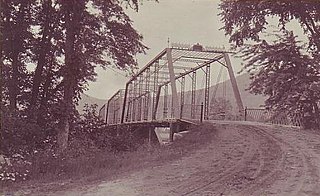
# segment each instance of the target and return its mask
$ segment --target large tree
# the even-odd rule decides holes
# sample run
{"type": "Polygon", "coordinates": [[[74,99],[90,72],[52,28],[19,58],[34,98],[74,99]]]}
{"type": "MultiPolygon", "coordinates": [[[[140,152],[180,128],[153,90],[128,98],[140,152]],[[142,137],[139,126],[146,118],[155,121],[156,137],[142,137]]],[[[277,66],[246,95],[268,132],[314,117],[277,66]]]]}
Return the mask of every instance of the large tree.
{"type": "Polygon", "coordinates": [[[241,55],[246,61],[244,68],[252,74],[252,82],[249,89],[255,93],[263,93],[269,97],[266,102],[266,106],[279,112],[299,113],[304,116],[304,125],[320,126],[319,113],[320,91],[316,88],[310,88],[320,81],[320,5],[318,1],[304,0],[291,1],[277,0],[263,0],[255,1],[235,0],[233,1],[222,1],[220,5],[222,20],[224,24],[222,28],[227,36],[231,36],[229,41],[241,52],[241,55]],[[291,28],[292,24],[301,28],[299,29],[291,28]],[[301,36],[298,32],[303,32],[301,36]]]}
{"type": "MultiPolygon", "coordinates": [[[[131,67],[136,64],[134,57],[135,53],[144,52],[145,46],[139,41],[143,38],[133,29],[131,20],[125,13],[119,1],[87,0],[72,0],[68,1],[62,1],[61,8],[64,14],[65,30],[66,30],[65,41],[65,62],[63,78],[64,89],[63,90],[64,96],[62,104],[64,111],[61,117],[58,138],[58,142],[61,150],[66,148],[69,132],[70,116],[74,107],[74,99],[77,98],[77,92],[83,90],[83,86],[89,80],[93,80],[95,75],[94,69],[97,64],[104,67],[112,63],[121,68],[131,67]]],[[[138,6],[136,1],[127,3],[133,3],[134,6],[138,6]]]]}
{"type": "Polygon", "coordinates": [[[95,67],[99,66],[105,68],[109,66],[115,66],[121,69],[127,69],[136,66],[135,55],[144,51],[146,47],[142,44],[142,37],[133,27],[132,22],[125,12],[126,6],[138,10],[138,2],[134,0],[45,0],[38,1],[20,0],[1,0],[1,11],[2,21],[1,28],[1,63],[4,64],[1,75],[5,84],[2,93],[1,101],[3,105],[10,106],[11,110],[17,111],[25,117],[45,128],[48,122],[57,129],[58,143],[61,151],[67,147],[70,123],[75,109],[75,105],[81,92],[85,90],[89,81],[94,81],[96,76],[95,67]]]}
{"type": "Polygon", "coordinates": [[[25,1],[20,0],[14,1],[2,0],[1,5],[1,15],[2,25],[1,40],[2,38],[1,47],[1,60],[2,70],[1,75],[3,83],[2,93],[2,97],[7,98],[11,112],[15,111],[19,105],[23,104],[23,95],[29,83],[28,71],[26,69],[27,63],[32,61],[33,53],[30,51],[31,45],[34,39],[29,25],[32,23],[32,1],[25,0],[25,1]]]}

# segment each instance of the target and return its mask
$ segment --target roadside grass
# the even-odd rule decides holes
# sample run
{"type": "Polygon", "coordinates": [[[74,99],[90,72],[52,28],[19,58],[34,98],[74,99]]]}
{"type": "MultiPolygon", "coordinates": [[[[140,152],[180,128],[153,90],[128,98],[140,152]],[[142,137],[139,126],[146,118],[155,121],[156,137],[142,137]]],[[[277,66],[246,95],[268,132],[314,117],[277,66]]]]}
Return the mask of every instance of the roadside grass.
{"type": "Polygon", "coordinates": [[[213,124],[204,124],[190,128],[189,132],[187,133],[181,138],[168,145],[154,145],[142,144],[135,151],[113,153],[108,151],[91,151],[75,158],[69,158],[67,157],[63,160],[48,160],[47,163],[46,168],[41,168],[46,171],[37,171],[35,176],[30,180],[24,182],[12,184],[5,189],[16,191],[26,189],[30,192],[42,190],[48,192],[76,187],[87,186],[98,182],[111,180],[121,176],[124,176],[136,171],[142,170],[149,167],[153,167],[172,161],[179,159],[190,154],[211,142],[215,138],[216,132],[213,124]]]}

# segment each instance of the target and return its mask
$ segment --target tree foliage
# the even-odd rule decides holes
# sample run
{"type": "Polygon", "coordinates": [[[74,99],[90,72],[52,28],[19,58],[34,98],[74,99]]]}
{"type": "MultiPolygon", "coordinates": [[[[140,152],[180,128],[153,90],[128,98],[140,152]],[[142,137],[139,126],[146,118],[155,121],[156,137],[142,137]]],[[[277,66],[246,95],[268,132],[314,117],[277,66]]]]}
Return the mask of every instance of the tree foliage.
{"type": "Polygon", "coordinates": [[[232,112],[232,106],[229,100],[226,99],[222,97],[218,97],[218,98],[211,101],[210,110],[210,119],[225,119],[226,116],[230,116],[232,112]]]}
{"type": "MultiPolygon", "coordinates": [[[[146,48],[142,43],[142,36],[133,28],[131,20],[125,12],[126,6],[138,10],[138,2],[134,0],[118,0],[114,1],[108,0],[72,0],[68,1],[60,0],[43,0],[39,1],[23,0],[1,0],[1,76],[2,82],[1,103],[2,111],[8,111],[0,115],[15,116],[35,124],[41,129],[36,131],[51,130],[57,135],[62,149],[66,147],[69,133],[69,129],[72,125],[73,117],[76,113],[75,106],[79,98],[80,93],[86,89],[89,81],[94,81],[96,76],[95,67],[101,67],[113,66],[121,69],[130,69],[136,66],[135,55],[144,52],[146,48]]],[[[6,123],[3,119],[1,116],[2,123],[6,123]]]]}
{"type": "Polygon", "coordinates": [[[219,5],[222,11],[220,14],[224,23],[223,29],[226,35],[230,36],[229,41],[234,44],[235,48],[239,48],[240,56],[246,60],[244,69],[249,71],[253,79],[249,88],[253,92],[267,95],[266,106],[279,112],[301,113],[305,118],[305,124],[311,124],[315,127],[320,126],[319,113],[320,90],[310,87],[318,84],[320,79],[320,4],[316,1],[298,0],[300,1],[274,1],[268,0],[252,1],[236,0],[234,1],[224,1],[219,5]],[[303,36],[299,36],[299,29],[291,29],[290,25],[298,25],[303,32],[303,36]],[[275,28],[274,23],[275,19],[277,24],[275,28]]]}

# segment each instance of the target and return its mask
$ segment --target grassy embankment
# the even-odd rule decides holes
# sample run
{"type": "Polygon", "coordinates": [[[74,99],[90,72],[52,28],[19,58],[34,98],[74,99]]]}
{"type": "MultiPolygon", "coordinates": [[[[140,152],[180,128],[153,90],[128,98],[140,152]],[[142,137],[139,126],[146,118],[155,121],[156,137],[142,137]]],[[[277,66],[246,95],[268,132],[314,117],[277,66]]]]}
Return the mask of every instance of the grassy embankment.
{"type": "Polygon", "coordinates": [[[137,150],[129,152],[120,152],[116,153],[99,151],[94,153],[86,153],[83,155],[72,159],[67,157],[61,161],[48,164],[45,174],[40,172],[30,180],[20,183],[12,184],[5,189],[18,190],[22,188],[33,189],[44,189],[48,191],[58,189],[60,190],[69,188],[83,184],[88,185],[101,181],[111,180],[121,176],[127,175],[133,172],[141,170],[148,167],[152,167],[176,160],[187,155],[211,142],[214,138],[216,131],[212,124],[204,124],[199,126],[191,128],[189,133],[184,134],[184,136],[175,141],[171,144],[162,146],[156,145],[150,146],[146,144],[140,146],[137,150]]]}

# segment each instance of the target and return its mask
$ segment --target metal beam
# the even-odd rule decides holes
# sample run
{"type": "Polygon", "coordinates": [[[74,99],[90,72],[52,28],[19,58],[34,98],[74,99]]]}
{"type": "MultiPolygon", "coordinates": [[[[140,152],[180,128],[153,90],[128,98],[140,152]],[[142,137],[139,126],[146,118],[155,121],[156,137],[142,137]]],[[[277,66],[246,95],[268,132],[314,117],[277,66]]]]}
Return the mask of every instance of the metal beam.
{"type": "Polygon", "coordinates": [[[204,109],[204,119],[207,120],[208,120],[209,114],[209,96],[210,80],[210,65],[207,65],[206,68],[205,77],[206,75],[205,88],[205,92],[204,109]]]}
{"type": "MultiPolygon", "coordinates": [[[[193,72],[194,71],[195,71],[203,67],[216,61],[224,57],[225,56],[218,56],[217,58],[212,60],[199,65],[199,66],[193,68],[189,71],[187,71],[182,74],[179,74],[181,75],[175,77],[175,81],[176,80],[193,72]]],[[[171,82],[169,81],[164,83],[163,82],[162,86],[167,84],[171,82]]]]}
{"type": "Polygon", "coordinates": [[[167,50],[168,49],[165,49],[162,51],[154,58],[145,66],[136,74],[127,82],[129,83],[134,80],[141,74],[149,67],[157,61],[164,55],[166,54],[167,50]]]}
{"type": "MultiPolygon", "coordinates": [[[[107,109],[106,114],[107,112],[106,117],[107,118],[109,117],[108,116],[108,114],[110,109],[109,106],[111,101],[113,101],[116,97],[118,100],[117,96],[121,97],[119,96],[121,96],[121,91],[124,89],[121,89],[119,90],[108,100],[107,105],[107,109]]],[[[107,122],[107,120],[108,119],[106,119],[106,124],[107,122]]]]}
{"type": "Polygon", "coordinates": [[[227,53],[224,53],[224,56],[226,63],[229,75],[233,90],[234,94],[238,107],[240,113],[242,113],[244,110],[243,104],[238,87],[234,74],[233,69],[231,63],[231,62],[227,53]]]}
{"type": "Polygon", "coordinates": [[[145,87],[147,95],[145,96],[144,103],[144,120],[148,120],[149,104],[149,99],[150,93],[149,89],[150,85],[150,68],[147,68],[146,70],[146,74],[145,81],[146,79],[145,87]]]}
{"type": "Polygon", "coordinates": [[[185,83],[185,79],[184,75],[181,79],[181,90],[180,94],[181,92],[180,99],[181,99],[180,102],[180,118],[182,118],[183,114],[184,100],[185,83]]]}
{"type": "Polygon", "coordinates": [[[165,85],[164,88],[164,93],[163,100],[164,98],[163,103],[163,118],[167,118],[168,108],[168,85],[165,85]]]}
{"type": "Polygon", "coordinates": [[[191,118],[194,119],[195,117],[195,100],[196,96],[195,98],[196,94],[195,96],[196,82],[196,71],[193,71],[192,74],[192,82],[191,97],[191,118]]]}
{"type": "Polygon", "coordinates": [[[190,70],[192,69],[192,67],[182,66],[180,66],[174,65],[173,68],[176,69],[190,70]]]}
{"type": "Polygon", "coordinates": [[[139,80],[138,87],[138,97],[139,97],[137,101],[138,101],[138,109],[137,107],[138,111],[137,120],[140,121],[141,121],[142,111],[142,86],[143,82],[142,81],[142,76],[144,75],[140,75],[139,78],[140,82],[139,80]]]}
{"type": "Polygon", "coordinates": [[[172,59],[172,50],[171,48],[167,48],[167,50],[168,66],[170,78],[171,89],[172,93],[172,109],[173,117],[178,119],[179,115],[177,111],[176,106],[178,105],[178,98],[176,86],[176,82],[173,64],[172,59]],[[173,107],[174,105],[175,107],[173,107]]]}
{"type": "Polygon", "coordinates": [[[110,102],[109,104],[110,100],[110,98],[107,103],[106,114],[106,120],[105,118],[106,122],[107,125],[108,122],[108,116],[109,110],[109,106],[110,102]]]}
{"type": "Polygon", "coordinates": [[[152,113],[153,113],[157,112],[155,111],[156,107],[155,108],[156,100],[156,90],[158,90],[158,85],[159,87],[158,83],[159,71],[159,61],[155,62],[154,68],[153,83],[153,88],[152,88],[154,92],[152,95],[152,111],[153,109],[152,113]]]}
{"type": "Polygon", "coordinates": [[[160,97],[161,90],[161,86],[158,86],[157,92],[156,95],[155,102],[152,115],[152,120],[156,120],[156,115],[158,107],[158,105],[160,97]]]}

